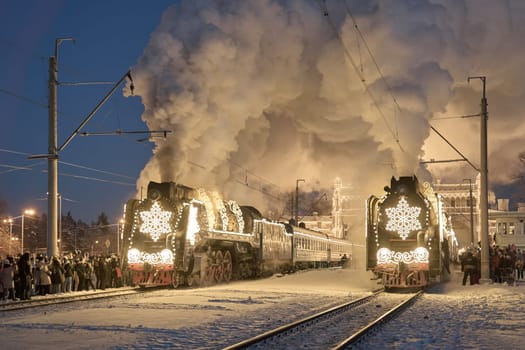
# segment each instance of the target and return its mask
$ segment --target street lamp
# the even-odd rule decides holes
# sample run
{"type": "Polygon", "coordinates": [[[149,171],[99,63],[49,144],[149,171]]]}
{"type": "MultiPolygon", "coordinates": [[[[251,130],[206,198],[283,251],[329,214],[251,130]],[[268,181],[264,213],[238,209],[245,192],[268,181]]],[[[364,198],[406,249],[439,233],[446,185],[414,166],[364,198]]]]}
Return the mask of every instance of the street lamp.
{"type": "Polygon", "coordinates": [[[305,180],[303,179],[296,179],[296,192],[295,209],[295,223],[298,227],[298,202],[299,190],[298,186],[299,182],[305,182],[305,180]]]}
{"type": "MultiPolygon", "coordinates": [[[[98,244],[100,242],[97,240],[95,240],[94,244],[91,245],[91,255],[94,256],[94,246],[98,244]]],[[[98,247],[97,250],[98,252],[98,247]]]]}
{"type": "Polygon", "coordinates": [[[9,225],[9,232],[8,249],[8,255],[11,255],[11,248],[12,232],[13,220],[12,218],[8,218],[3,220],[4,223],[8,223],[9,225]]]}
{"type": "Polygon", "coordinates": [[[24,220],[25,216],[33,216],[35,213],[36,212],[32,209],[27,209],[25,210],[24,210],[21,216],[21,253],[24,254],[24,220]]]}
{"type": "Polygon", "coordinates": [[[125,222],[124,219],[120,219],[119,222],[119,224],[117,226],[117,256],[120,256],[120,243],[119,243],[122,238],[121,237],[123,233],[124,225],[125,222]]]}
{"type": "Polygon", "coordinates": [[[62,196],[61,194],[57,194],[59,201],[59,212],[58,231],[58,244],[59,242],[58,248],[59,256],[61,256],[62,252],[62,196]]]}
{"type": "Polygon", "coordinates": [[[468,181],[469,183],[470,203],[470,222],[471,240],[471,246],[475,247],[474,246],[474,236],[473,217],[473,198],[472,185],[472,181],[469,177],[469,179],[463,179],[463,182],[468,181]]]}

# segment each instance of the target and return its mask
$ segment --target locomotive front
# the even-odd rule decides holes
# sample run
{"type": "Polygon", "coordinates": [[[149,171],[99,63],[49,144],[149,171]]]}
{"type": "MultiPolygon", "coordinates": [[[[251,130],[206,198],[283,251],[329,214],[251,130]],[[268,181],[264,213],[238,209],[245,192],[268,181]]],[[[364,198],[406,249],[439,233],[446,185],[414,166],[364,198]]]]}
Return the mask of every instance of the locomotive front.
{"type": "Polygon", "coordinates": [[[431,190],[428,185],[421,188],[416,176],[393,178],[390,187],[385,187],[386,195],[380,198],[372,196],[368,199],[367,252],[367,267],[375,272],[381,277],[385,288],[393,288],[422,287],[428,284],[430,278],[439,274],[440,258],[440,233],[438,214],[427,192],[431,190]]]}
{"type": "Polygon", "coordinates": [[[151,182],[148,187],[147,199],[141,200],[131,200],[126,204],[125,215],[124,240],[124,255],[128,269],[131,273],[132,283],[136,285],[146,286],[165,285],[178,286],[178,277],[176,272],[177,258],[180,254],[181,244],[181,236],[186,235],[188,230],[181,231],[185,226],[182,221],[186,220],[189,212],[184,188],[171,183],[160,184],[151,182]]]}

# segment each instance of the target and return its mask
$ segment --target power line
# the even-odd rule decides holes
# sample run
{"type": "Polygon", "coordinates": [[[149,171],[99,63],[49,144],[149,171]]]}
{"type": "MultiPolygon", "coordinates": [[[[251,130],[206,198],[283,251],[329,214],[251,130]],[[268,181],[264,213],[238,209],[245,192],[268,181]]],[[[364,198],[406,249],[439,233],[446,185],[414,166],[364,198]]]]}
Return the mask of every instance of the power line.
{"type": "MultiPolygon", "coordinates": [[[[352,57],[339,33],[338,29],[334,23],[331,19],[326,5],[325,0],[318,0],[321,10],[326,18],[336,37],[340,43],[343,50],[346,56],[350,62],[355,72],[359,77],[364,88],[366,93],[372,101],[376,110],[379,114],[388,130],[402,152],[405,152],[401,144],[398,136],[396,131],[394,131],[388,122],[375,96],[372,92],[365,79],[363,74],[352,57]]],[[[398,108],[400,108],[398,104],[398,108]]]]}
{"type": "Polygon", "coordinates": [[[125,175],[107,171],[97,169],[84,166],[67,162],[61,161],[58,162],[61,164],[62,164],[78,168],[91,171],[97,172],[105,174],[112,175],[117,177],[128,178],[126,179],[134,180],[135,178],[125,175]]]}
{"type": "Polygon", "coordinates": [[[48,109],[48,105],[34,100],[24,96],[20,95],[17,94],[2,88],[0,88],[0,92],[14,97],[16,98],[40,107],[48,109]]]}
{"type": "MultiPolygon", "coordinates": [[[[59,163],[64,165],[86,170],[100,173],[128,179],[134,180],[136,178],[125,175],[117,173],[104,170],[97,169],[90,167],[63,161],[59,161],[59,163]]],[[[11,169],[0,173],[1,174],[18,170],[32,170],[38,165],[46,164],[43,162],[37,162],[27,166],[23,167],[11,165],[4,165],[0,164],[0,167],[6,167],[11,169]]],[[[16,155],[27,156],[31,154],[28,153],[0,148],[0,152],[16,154],[16,155]]]]}
{"type": "MultiPolygon", "coordinates": [[[[356,31],[362,40],[373,63],[377,71],[385,85],[394,103],[397,107],[400,112],[401,110],[396,98],[393,94],[392,89],[390,85],[384,76],[364,36],[360,30],[354,17],[350,9],[345,0],[343,2],[346,10],[350,17],[354,25],[356,31]]],[[[396,125],[396,135],[398,134],[397,127],[397,122],[396,125]]]]}
{"type": "MultiPolygon", "coordinates": [[[[115,184],[127,186],[134,186],[137,184],[133,183],[128,183],[119,181],[115,181],[104,179],[86,176],[84,176],[72,174],[62,172],[58,175],[63,176],[70,177],[80,179],[93,181],[100,182],[115,184]]],[[[46,170],[41,171],[45,173],[49,172],[46,170]]]]}

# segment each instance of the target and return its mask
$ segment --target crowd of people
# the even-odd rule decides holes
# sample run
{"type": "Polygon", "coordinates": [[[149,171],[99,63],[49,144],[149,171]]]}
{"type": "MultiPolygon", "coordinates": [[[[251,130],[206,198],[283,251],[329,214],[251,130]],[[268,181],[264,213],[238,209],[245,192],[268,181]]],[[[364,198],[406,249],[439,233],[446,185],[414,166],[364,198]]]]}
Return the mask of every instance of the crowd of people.
{"type": "Polygon", "coordinates": [[[121,287],[125,285],[119,257],[115,255],[103,256],[91,256],[79,252],[67,254],[60,257],[49,257],[42,255],[32,255],[28,252],[17,256],[8,256],[4,259],[0,258],[0,300],[5,301],[28,300],[37,295],[44,296],[49,294],[72,293],[72,292],[121,287]]]}
{"type": "MultiPolygon", "coordinates": [[[[505,283],[512,284],[517,280],[522,280],[524,277],[524,252],[513,244],[505,247],[494,246],[490,247],[489,254],[489,264],[490,278],[493,283],[505,283]]],[[[480,273],[481,269],[480,249],[471,249],[466,250],[460,257],[461,265],[461,270],[464,274],[462,284],[465,285],[468,279],[471,284],[479,284],[480,273]]]]}

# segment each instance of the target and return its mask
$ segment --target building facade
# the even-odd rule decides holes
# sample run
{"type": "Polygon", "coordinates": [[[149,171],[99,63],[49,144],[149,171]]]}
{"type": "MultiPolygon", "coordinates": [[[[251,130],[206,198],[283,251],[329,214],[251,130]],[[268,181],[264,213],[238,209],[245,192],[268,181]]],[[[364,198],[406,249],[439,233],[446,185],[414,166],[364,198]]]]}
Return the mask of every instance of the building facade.
{"type": "MultiPolygon", "coordinates": [[[[437,180],[434,186],[434,190],[442,196],[444,200],[444,209],[450,216],[460,247],[466,247],[470,246],[472,242],[479,243],[480,239],[480,210],[479,206],[480,190],[480,178],[479,176],[473,181],[467,178],[464,182],[456,184],[444,184],[437,180]]],[[[498,199],[492,205],[493,209],[489,207],[488,217],[489,223],[489,244],[502,247],[510,245],[514,245],[518,248],[525,249],[525,203],[518,203],[518,207],[516,211],[509,211],[509,199],[498,199]]]]}
{"type": "Polygon", "coordinates": [[[480,216],[479,201],[480,195],[479,191],[480,187],[480,176],[475,179],[466,179],[461,183],[451,184],[449,183],[445,184],[438,180],[433,184],[434,191],[443,197],[443,201],[444,211],[449,215],[460,247],[467,247],[479,243],[480,223],[480,216]]]}

